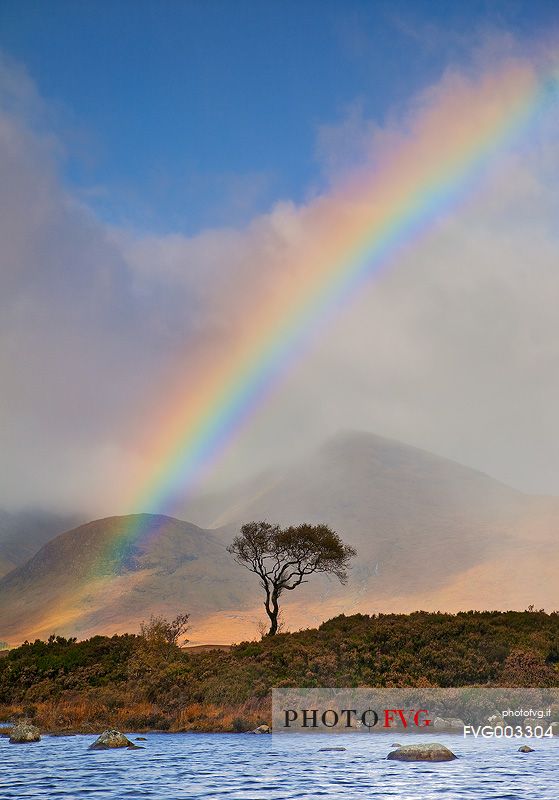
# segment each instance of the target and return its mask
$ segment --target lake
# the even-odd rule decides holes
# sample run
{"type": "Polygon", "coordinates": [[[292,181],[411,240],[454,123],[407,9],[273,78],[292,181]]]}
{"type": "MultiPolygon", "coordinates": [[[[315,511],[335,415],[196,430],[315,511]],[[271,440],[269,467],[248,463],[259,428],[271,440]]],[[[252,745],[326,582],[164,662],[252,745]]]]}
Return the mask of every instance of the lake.
{"type": "MultiPolygon", "coordinates": [[[[407,800],[555,800],[558,796],[558,762],[559,740],[475,740],[441,734],[429,736],[429,741],[440,740],[461,757],[456,761],[438,764],[417,763],[405,764],[384,759],[395,739],[386,735],[307,735],[177,734],[147,733],[143,750],[91,751],[87,749],[97,736],[45,736],[39,744],[13,745],[4,737],[0,737],[0,797],[4,800],[15,798],[80,800],[84,798],[181,800],[185,798],[234,798],[245,800],[315,800],[319,798],[401,798],[407,800]],[[537,751],[526,755],[517,752],[519,745],[529,743],[537,751]],[[347,747],[343,752],[318,752],[324,746],[347,747]]],[[[426,741],[425,736],[408,734],[404,742],[426,741]]]]}

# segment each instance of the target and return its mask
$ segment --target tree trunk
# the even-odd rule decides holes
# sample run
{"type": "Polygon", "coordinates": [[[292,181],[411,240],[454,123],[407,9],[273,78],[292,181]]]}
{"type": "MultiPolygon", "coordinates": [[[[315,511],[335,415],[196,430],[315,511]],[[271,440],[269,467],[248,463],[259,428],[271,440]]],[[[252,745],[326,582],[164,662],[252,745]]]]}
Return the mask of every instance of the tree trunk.
{"type": "Polygon", "coordinates": [[[265,605],[266,611],[270,619],[270,628],[267,635],[276,635],[278,628],[278,623],[279,607],[277,594],[274,590],[271,594],[271,598],[267,597],[265,605]]]}

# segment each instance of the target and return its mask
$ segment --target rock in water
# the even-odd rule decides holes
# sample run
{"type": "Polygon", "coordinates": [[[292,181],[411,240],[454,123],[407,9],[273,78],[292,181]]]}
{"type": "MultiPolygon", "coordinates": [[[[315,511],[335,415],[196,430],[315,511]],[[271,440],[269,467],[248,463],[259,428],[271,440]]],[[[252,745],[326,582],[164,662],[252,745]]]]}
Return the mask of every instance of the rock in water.
{"type": "Polygon", "coordinates": [[[425,761],[436,762],[441,762],[454,760],[458,757],[445,746],[438,743],[426,743],[424,744],[404,745],[393,751],[388,754],[387,759],[409,762],[425,761]]]}
{"type": "Polygon", "coordinates": [[[524,745],[519,748],[518,752],[523,753],[527,753],[534,752],[534,749],[526,745],[524,745]]]}
{"type": "Polygon", "coordinates": [[[247,731],[247,733],[252,734],[270,734],[271,732],[271,728],[267,725],[263,724],[251,731],[247,731]]]}
{"type": "Polygon", "coordinates": [[[12,743],[27,743],[40,741],[41,737],[39,728],[33,725],[25,723],[20,723],[12,729],[9,740],[12,743]]]}
{"type": "Polygon", "coordinates": [[[90,747],[89,749],[95,749],[99,750],[103,749],[124,748],[139,749],[123,734],[117,730],[113,729],[104,731],[90,747]]]}

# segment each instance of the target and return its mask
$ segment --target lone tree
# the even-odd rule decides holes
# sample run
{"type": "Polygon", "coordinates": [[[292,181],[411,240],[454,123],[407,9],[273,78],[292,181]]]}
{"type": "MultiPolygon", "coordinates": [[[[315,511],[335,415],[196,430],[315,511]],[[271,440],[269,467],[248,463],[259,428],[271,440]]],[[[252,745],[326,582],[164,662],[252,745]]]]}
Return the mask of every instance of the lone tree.
{"type": "Polygon", "coordinates": [[[278,629],[279,599],[285,590],[292,590],[301,584],[308,582],[308,576],[314,573],[334,574],[342,584],[346,583],[350,559],[357,554],[355,549],[343,543],[338,534],[323,524],[316,525],[304,524],[284,528],[261,521],[248,523],[242,526],[241,532],[227,549],[238,563],[256,574],[265,593],[264,605],[270,621],[269,635],[275,635],[278,629]]]}

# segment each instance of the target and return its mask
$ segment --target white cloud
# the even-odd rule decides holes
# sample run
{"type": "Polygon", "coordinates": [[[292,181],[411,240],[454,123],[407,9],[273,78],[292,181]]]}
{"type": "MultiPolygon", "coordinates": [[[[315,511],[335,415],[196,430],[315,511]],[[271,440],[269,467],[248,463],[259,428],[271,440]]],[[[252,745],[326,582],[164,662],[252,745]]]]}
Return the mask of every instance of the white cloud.
{"type": "MultiPolygon", "coordinates": [[[[44,504],[104,513],[122,511],[119,487],[143,472],[145,431],[177,373],[188,375],[191,359],[212,358],[241,327],[254,305],[263,302],[305,237],[313,234],[323,198],[300,207],[284,202],[243,228],[207,230],[195,236],[157,236],[107,228],[64,188],[57,166],[64,146],[30,120],[41,102],[24,73],[4,64],[0,84],[8,108],[0,116],[0,169],[7,177],[0,188],[0,332],[2,505],[44,504]]],[[[250,426],[216,474],[225,481],[300,451],[341,427],[362,427],[431,449],[529,490],[559,493],[559,442],[553,434],[559,402],[559,288],[557,220],[559,175],[558,120],[551,117],[489,179],[484,191],[443,221],[437,230],[374,282],[350,308],[344,311],[250,426]]],[[[355,166],[354,151],[366,161],[400,133],[375,126],[354,107],[339,128],[323,128],[318,146],[332,176],[355,166]]]]}

